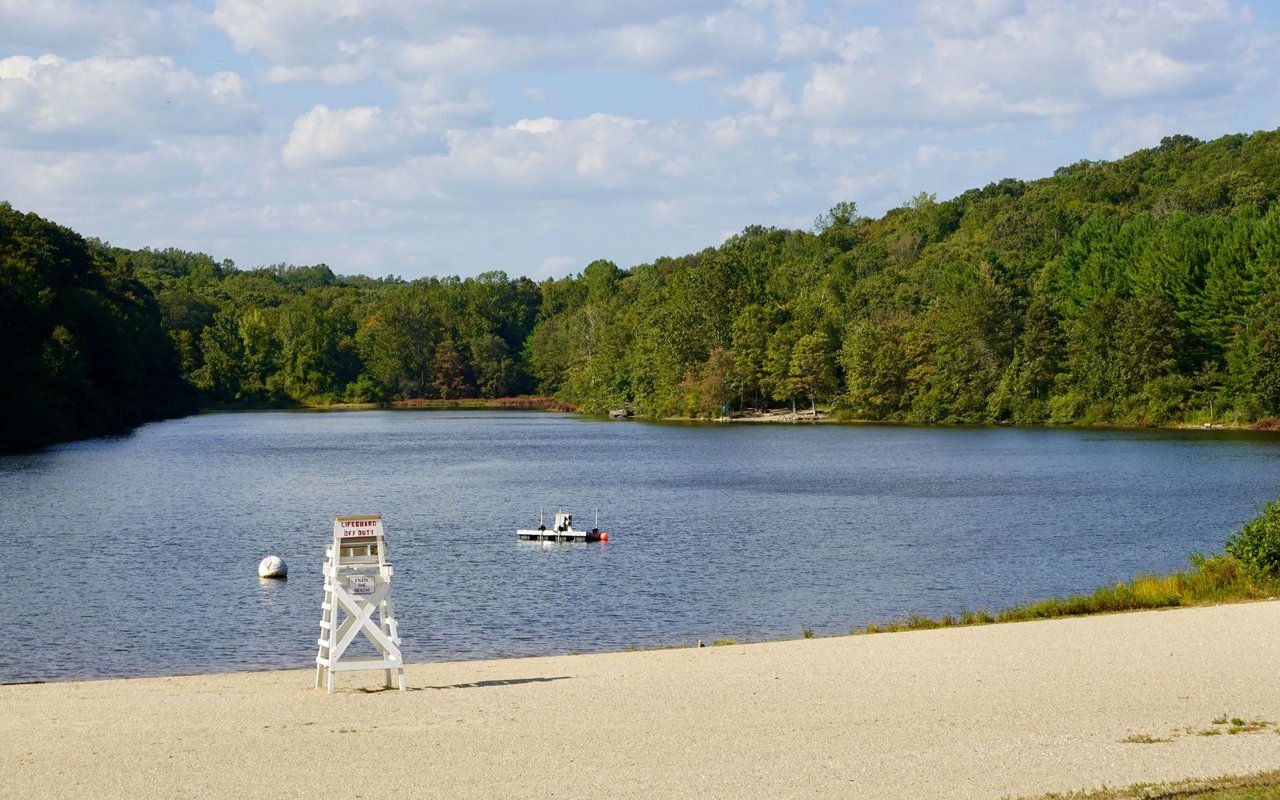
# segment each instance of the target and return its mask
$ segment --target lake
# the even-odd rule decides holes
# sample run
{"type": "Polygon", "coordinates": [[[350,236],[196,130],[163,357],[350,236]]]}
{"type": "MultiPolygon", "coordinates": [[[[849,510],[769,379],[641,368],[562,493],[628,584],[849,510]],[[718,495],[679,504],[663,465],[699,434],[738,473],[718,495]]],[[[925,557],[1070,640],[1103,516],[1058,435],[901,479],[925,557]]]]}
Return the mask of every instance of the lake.
{"type": "Polygon", "coordinates": [[[1275,434],[1193,431],[666,424],[599,420],[541,412],[360,411],[209,414],[144,426],[130,435],[67,444],[0,461],[0,682],[314,666],[322,592],[321,562],[335,515],[381,513],[385,520],[404,655],[409,662],[616,650],[733,638],[739,641],[832,634],[903,616],[1001,608],[1046,596],[1089,591],[1139,573],[1179,570],[1190,552],[1220,549],[1225,537],[1280,492],[1280,439],[1275,434]],[[608,543],[551,545],[516,541],[516,527],[537,527],[540,509],[569,511],[590,529],[597,506],[608,543]],[[281,555],[291,567],[288,581],[259,580],[256,563],[267,554],[281,555]]]}

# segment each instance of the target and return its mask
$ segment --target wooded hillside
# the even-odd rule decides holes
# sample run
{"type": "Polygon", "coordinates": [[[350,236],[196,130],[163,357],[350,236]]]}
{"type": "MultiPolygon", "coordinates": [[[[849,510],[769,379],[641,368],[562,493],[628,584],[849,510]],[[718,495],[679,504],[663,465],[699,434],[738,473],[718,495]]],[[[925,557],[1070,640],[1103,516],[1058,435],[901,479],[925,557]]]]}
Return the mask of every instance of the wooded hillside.
{"type": "Polygon", "coordinates": [[[6,203],[0,203],[0,361],[4,366],[5,389],[0,394],[0,452],[38,447],[47,443],[124,431],[142,422],[188,413],[196,409],[196,396],[179,374],[170,337],[164,331],[154,296],[127,267],[114,262],[74,232],[30,214],[19,214],[6,203]]]}
{"type": "MultiPolygon", "coordinates": [[[[6,210],[2,223],[46,243],[21,245],[9,227],[0,227],[5,307],[43,315],[10,349],[29,374],[67,375],[56,355],[86,346],[59,317],[71,308],[43,304],[38,286],[77,286],[87,270],[140,320],[152,313],[152,295],[181,374],[205,404],[254,405],[549,393],[590,412],[622,407],[653,416],[719,414],[724,407],[823,403],[847,418],[945,422],[1088,423],[1248,422],[1280,413],[1280,131],[1203,141],[1180,135],[1114,162],[1077,162],[1040,181],[1002,180],[942,202],[925,193],[878,219],[862,217],[853,203],[837,204],[807,232],[751,226],[718,247],[623,269],[599,259],[575,276],[537,283],[496,271],[474,278],[404,280],[337,276],[325,265],[240,270],[206,255],[175,250],[128,251],[90,242],[73,266],[26,268],[24,262],[64,266],[66,257],[30,255],[80,241],[68,231],[6,210]]],[[[83,388],[32,402],[32,409],[84,405],[83,388]]],[[[118,412],[146,400],[119,384],[103,384],[118,412]]],[[[127,357],[158,371],[168,351],[148,338],[144,354],[127,357]]]]}

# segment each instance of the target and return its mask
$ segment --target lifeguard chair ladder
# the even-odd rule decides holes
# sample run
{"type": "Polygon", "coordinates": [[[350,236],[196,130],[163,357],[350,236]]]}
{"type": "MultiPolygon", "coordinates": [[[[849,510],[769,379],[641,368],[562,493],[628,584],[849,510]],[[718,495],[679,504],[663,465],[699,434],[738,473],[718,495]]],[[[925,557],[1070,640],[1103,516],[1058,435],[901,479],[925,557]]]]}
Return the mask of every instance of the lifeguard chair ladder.
{"type": "Polygon", "coordinates": [[[380,515],[334,518],[333,538],[326,548],[327,561],[324,565],[324,600],[322,604],[321,633],[317,658],[316,689],[326,682],[328,694],[335,690],[335,671],[384,669],[385,687],[392,687],[392,671],[397,673],[399,690],[406,689],[398,628],[390,595],[393,567],[386,559],[386,544],[380,515]],[[375,658],[343,658],[344,651],[362,634],[380,654],[375,658]]]}

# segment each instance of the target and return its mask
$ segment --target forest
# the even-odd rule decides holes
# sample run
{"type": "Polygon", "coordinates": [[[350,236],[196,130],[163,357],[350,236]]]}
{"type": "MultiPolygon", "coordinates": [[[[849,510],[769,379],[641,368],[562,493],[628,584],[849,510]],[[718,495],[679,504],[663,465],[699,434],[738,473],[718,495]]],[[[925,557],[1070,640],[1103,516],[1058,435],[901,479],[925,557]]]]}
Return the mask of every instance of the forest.
{"type": "Polygon", "coordinates": [[[1002,180],[943,201],[925,192],[875,220],[860,214],[854,202],[837,203],[806,231],[751,226],[714,248],[624,268],[601,258],[569,277],[538,282],[497,271],[474,277],[404,279],[337,275],[326,265],[244,268],[199,252],[111,247],[0,203],[0,349],[27,392],[7,399],[14,411],[42,421],[0,439],[7,449],[87,435],[201,407],[256,407],[546,395],[593,414],[622,407],[649,417],[708,417],[769,406],[824,408],[840,419],[936,423],[1099,424],[1253,423],[1280,416],[1280,130],[1201,141],[1180,135],[1115,161],[1079,161],[1037,181],[1002,180]]]}
{"type": "Polygon", "coordinates": [[[161,311],[152,292],[127,265],[116,262],[74,232],[30,214],[19,214],[8,205],[0,202],[0,361],[4,366],[4,389],[0,394],[0,452],[19,451],[51,443],[124,431],[146,421],[195,412],[199,398],[179,372],[172,340],[161,324],[161,311]]]}

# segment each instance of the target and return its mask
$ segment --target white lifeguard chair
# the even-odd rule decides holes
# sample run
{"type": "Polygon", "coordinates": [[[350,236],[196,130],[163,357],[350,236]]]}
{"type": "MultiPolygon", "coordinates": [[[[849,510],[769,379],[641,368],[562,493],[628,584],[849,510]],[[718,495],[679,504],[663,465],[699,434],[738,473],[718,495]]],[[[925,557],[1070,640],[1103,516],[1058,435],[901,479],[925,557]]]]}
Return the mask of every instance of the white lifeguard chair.
{"type": "Polygon", "coordinates": [[[325,576],[316,678],[316,689],[326,682],[328,694],[335,690],[335,671],[384,669],[386,687],[393,687],[392,672],[398,673],[398,687],[402,692],[406,688],[398,627],[390,595],[393,568],[386,558],[386,544],[380,515],[334,518],[333,539],[326,549],[327,560],[323,567],[325,576]],[[362,634],[379,654],[374,658],[344,658],[344,652],[362,634]]]}

